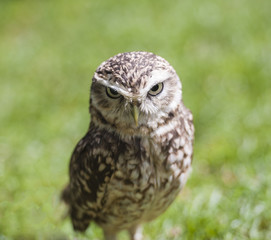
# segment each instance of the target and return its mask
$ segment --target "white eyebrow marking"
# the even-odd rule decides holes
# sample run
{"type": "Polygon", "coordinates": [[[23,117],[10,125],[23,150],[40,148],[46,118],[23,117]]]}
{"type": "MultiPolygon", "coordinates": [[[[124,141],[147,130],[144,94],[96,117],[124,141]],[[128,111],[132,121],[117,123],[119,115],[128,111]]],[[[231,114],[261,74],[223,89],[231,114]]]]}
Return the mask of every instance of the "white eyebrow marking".
{"type": "Polygon", "coordinates": [[[172,75],[169,71],[163,70],[154,70],[153,72],[152,70],[151,76],[148,80],[146,86],[140,92],[140,96],[147,95],[147,94],[152,87],[157,84],[164,81],[169,78],[173,76],[172,75]]]}
{"type": "MultiPolygon", "coordinates": [[[[116,84],[113,84],[106,80],[98,76],[99,75],[95,73],[95,76],[94,76],[97,81],[97,83],[98,83],[104,86],[109,87],[113,89],[119,93],[120,94],[124,96],[124,97],[131,98],[133,97],[133,93],[130,92],[125,89],[123,89],[123,87],[116,82],[116,84]]],[[[132,89],[127,89],[130,90],[132,89]]]]}
{"type": "Polygon", "coordinates": [[[142,89],[140,90],[139,94],[135,94],[131,92],[131,89],[126,89],[121,85],[120,85],[116,82],[117,83],[112,83],[98,76],[99,75],[95,73],[95,76],[94,76],[98,83],[99,83],[107,87],[109,87],[115,90],[119,93],[126,98],[132,99],[133,98],[142,98],[142,97],[147,95],[150,89],[155,85],[159,83],[164,81],[169,78],[172,77],[172,73],[166,70],[154,70],[153,72],[152,70],[151,76],[147,81],[146,86],[142,89]]]}

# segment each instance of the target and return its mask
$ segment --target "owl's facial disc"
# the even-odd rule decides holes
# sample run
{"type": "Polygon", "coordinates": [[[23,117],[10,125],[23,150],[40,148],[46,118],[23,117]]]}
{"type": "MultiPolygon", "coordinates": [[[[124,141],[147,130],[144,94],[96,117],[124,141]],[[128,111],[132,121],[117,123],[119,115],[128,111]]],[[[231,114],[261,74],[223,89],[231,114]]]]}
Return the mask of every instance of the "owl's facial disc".
{"type": "MultiPolygon", "coordinates": [[[[129,70],[125,64],[123,66],[117,63],[109,65],[106,73],[104,64],[95,72],[93,79],[92,92],[92,101],[91,103],[96,110],[99,111],[100,115],[97,114],[97,120],[110,125],[118,129],[122,132],[129,133],[136,133],[141,134],[151,127],[157,122],[167,117],[169,112],[175,109],[181,101],[181,84],[178,77],[173,69],[167,65],[165,69],[159,65],[156,69],[154,65],[152,70],[139,68],[135,65],[129,70]]],[[[162,64],[160,62],[156,64],[162,64]]]]}
{"type": "Polygon", "coordinates": [[[103,85],[108,101],[108,103],[112,104],[110,108],[115,110],[108,112],[108,120],[112,119],[109,121],[126,122],[130,128],[137,129],[141,126],[145,126],[149,122],[150,118],[152,119],[156,118],[156,114],[160,107],[160,103],[165,100],[164,91],[168,92],[168,81],[172,76],[169,75],[168,72],[162,71],[155,71],[152,75],[148,80],[146,85],[139,88],[135,91],[128,89],[124,89],[123,87],[111,82],[102,80],[100,86],[103,85]],[[114,114],[116,117],[112,118],[114,114]],[[115,111],[117,108],[118,113],[115,111]]]}

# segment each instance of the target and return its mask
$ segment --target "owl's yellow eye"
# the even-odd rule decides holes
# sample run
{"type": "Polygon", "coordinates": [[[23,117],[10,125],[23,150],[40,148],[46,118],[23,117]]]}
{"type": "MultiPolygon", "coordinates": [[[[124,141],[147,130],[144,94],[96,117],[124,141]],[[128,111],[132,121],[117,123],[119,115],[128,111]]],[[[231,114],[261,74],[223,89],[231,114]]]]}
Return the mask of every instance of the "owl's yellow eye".
{"type": "Polygon", "coordinates": [[[162,92],[163,88],[163,83],[159,83],[155,85],[149,90],[148,94],[149,93],[151,96],[155,96],[162,92]]]}
{"type": "Polygon", "coordinates": [[[121,95],[115,90],[109,87],[106,88],[106,93],[108,97],[115,99],[120,97],[121,95]]]}

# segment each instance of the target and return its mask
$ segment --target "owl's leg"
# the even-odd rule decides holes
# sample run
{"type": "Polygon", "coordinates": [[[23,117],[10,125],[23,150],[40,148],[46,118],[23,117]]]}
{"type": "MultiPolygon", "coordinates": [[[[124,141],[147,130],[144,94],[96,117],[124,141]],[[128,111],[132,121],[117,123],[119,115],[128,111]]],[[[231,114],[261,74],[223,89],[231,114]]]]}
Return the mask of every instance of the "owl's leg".
{"type": "Polygon", "coordinates": [[[130,239],[133,240],[142,240],[143,238],[142,230],[143,230],[142,226],[138,225],[136,226],[135,226],[129,229],[128,231],[130,235],[130,239]]]}
{"type": "Polygon", "coordinates": [[[104,240],[116,240],[117,238],[116,237],[116,233],[114,233],[104,230],[104,240]]]}

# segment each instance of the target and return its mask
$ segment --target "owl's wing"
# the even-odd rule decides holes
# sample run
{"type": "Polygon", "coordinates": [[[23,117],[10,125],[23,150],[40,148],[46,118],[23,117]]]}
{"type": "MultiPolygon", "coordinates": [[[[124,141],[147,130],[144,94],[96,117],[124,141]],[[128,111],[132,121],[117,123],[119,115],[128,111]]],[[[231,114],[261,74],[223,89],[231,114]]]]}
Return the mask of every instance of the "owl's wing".
{"type": "Polygon", "coordinates": [[[63,200],[69,205],[71,218],[74,229],[78,231],[85,231],[89,224],[90,220],[97,218],[97,215],[102,208],[105,199],[106,187],[114,170],[114,163],[112,154],[113,154],[108,145],[108,141],[103,141],[103,145],[100,140],[105,137],[100,134],[95,134],[88,132],[84,138],[79,141],[72,155],[70,165],[70,183],[64,190],[62,194],[63,200]]]}

